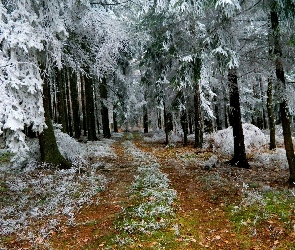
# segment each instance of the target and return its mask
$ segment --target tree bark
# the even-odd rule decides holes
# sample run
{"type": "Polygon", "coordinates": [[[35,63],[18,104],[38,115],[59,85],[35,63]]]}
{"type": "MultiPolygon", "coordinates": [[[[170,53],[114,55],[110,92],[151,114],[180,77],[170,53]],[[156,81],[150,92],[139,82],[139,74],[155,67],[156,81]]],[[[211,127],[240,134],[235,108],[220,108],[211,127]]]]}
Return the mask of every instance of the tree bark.
{"type": "Polygon", "coordinates": [[[78,85],[77,77],[77,73],[72,71],[70,73],[70,78],[71,96],[72,105],[73,117],[74,137],[76,138],[80,138],[81,134],[80,121],[79,104],[78,97],[78,88],[77,83],[78,85]]]}
{"type": "Polygon", "coordinates": [[[245,146],[244,141],[244,137],[242,125],[240,105],[239,94],[238,84],[237,77],[237,70],[235,69],[229,69],[228,76],[229,84],[230,106],[231,113],[230,113],[233,124],[232,123],[234,142],[234,155],[230,162],[231,165],[236,166],[243,168],[250,168],[250,167],[246,158],[245,146]]]}
{"type": "Polygon", "coordinates": [[[83,124],[83,135],[86,136],[87,134],[87,120],[86,109],[86,105],[85,88],[85,78],[81,73],[80,77],[81,81],[81,96],[82,108],[83,124]]]}
{"type": "Polygon", "coordinates": [[[144,105],[143,110],[143,121],[144,129],[144,133],[148,133],[148,114],[147,107],[148,106],[144,105]]]}
{"type": "Polygon", "coordinates": [[[69,78],[69,74],[68,70],[65,70],[65,76],[64,74],[65,84],[65,88],[67,104],[67,110],[68,120],[67,118],[68,124],[68,131],[67,131],[71,137],[73,136],[72,119],[72,111],[71,106],[70,93],[69,78]]]}
{"type": "Polygon", "coordinates": [[[194,88],[194,103],[195,123],[195,140],[194,147],[197,148],[202,148],[203,140],[203,123],[201,107],[201,95],[199,82],[200,78],[201,66],[201,60],[200,58],[196,58],[193,63],[194,81],[195,79],[194,88]]]}
{"type": "Polygon", "coordinates": [[[168,145],[169,143],[169,132],[168,123],[168,119],[167,115],[166,106],[164,102],[164,121],[165,137],[165,144],[168,145]]]}
{"type": "Polygon", "coordinates": [[[67,118],[65,102],[66,98],[65,97],[65,90],[62,73],[62,70],[56,69],[56,75],[57,91],[58,109],[59,117],[59,121],[62,125],[62,129],[61,131],[65,133],[67,132],[67,118]]]}
{"type": "Polygon", "coordinates": [[[107,90],[106,79],[107,78],[103,77],[100,85],[100,89],[101,105],[102,124],[103,126],[103,136],[106,138],[110,138],[111,136],[109,124],[108,108],[105,103],[107,99],[108,95],[107,90]]]}
{"type": "Polygon", "coordinates": [[[98,140],[97,135],[96,137],[95,122],[95,116],[94,111],[95,113],[94,105],[93,86],[93,79],[89,77],[86,77],[84,78],[85,82],[85,94],[87,113],[87,129],[88,133],[87,133],[89,142],[90,141],[93,141],[98,140]]]}
{"type": "Polygon", "coordinates": [[[292,136],[291,132],[289,115],[288,110],[288,105],[285,94],[286,89],[286,85],[284,71],[281,58],[282,56],[282,50],[280,44],[279,18],[276,11],[271,11],[270,15],[272,34],[273,44],[270,45],[273,46],[273,53],[275,57],[276,76],[283,92],[284,92],[280,103],[280,109],[282,124],[284,140],[285,147],[287,160],[288,162],[290,175],[287,183],[291,186],[295,186],[295,157],[293,145],[292,140],[292,136]]]}
{"type": "Polygon", "coordinates": [[[67,169],[71,168],[71,163],[66,160],[61,154],[58,148],[51,119],[50,116],[50,93],[48,83],[45,77],[43,79],[44,83],[43,84],[43,103],[45,114],[44,113],[45,119],[45,123],[47,127],[43,131],[43,132],[39,134],[39,141],[41,157],[41,161],[46,163],[51,164],[61,169],[67,169]]]}
{"type": "Polygon", "coordinates": [[[114,131],[116,133],[118,133],[118,129],[117,114],[115,109],[113,112],[113,117],[114,131]]]}
{"type": "Polygon", "coordinates": [[[276,148],[275,133],[275,122],[273,108],[273,84],[271,80],[269,78],[268,82],[267,95],[267,107],[269,124],[270,136],[270,140],[269,149],[272,150],[276,148]]]}
{"type": "Polygon", "coordinates": [[[184,136],[183,139],[183,145],[186,146],[187,144],[188,129],[188,125],[187,112],[188,111],[184,110],[181,112],[180,121],[181,119],[181,124],[183,131],[184,136]]]}

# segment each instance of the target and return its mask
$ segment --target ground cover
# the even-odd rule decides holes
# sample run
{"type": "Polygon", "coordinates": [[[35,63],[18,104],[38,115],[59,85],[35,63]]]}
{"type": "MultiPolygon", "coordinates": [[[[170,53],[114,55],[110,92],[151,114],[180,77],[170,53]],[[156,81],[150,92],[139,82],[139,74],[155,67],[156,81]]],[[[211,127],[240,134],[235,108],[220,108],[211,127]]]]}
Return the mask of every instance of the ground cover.
{"type": "MultiPolygon", "coordinates": [[[[269,151],[263,142],[260,146],[248,146],[248,156],[250,160],[251,170],[230,167],[224,163],[229,157],[227,153],[223,154],[219,147],[217,151],[210,144],[215,143],[212,135],[205,140],[207,146],[200,150],[194,149],[192,144],[184,148],[175,135],[173,143],[167,146],[160,141],[161,135],[134,133],[116,134],[113,139],[82,145],[88,165],[80,165],[72,174],[46,169],[8,170],[10,155],[3,152],[1,159],[1,212],[1,235],[0,247],[4,249],[149,249],[295,249],[295,190],[285,188],[288,172],[285,166],[284,149],[269,151]],[[37,180],[42,183],[41,196],[31,190],[37,180]],[[12,214],[6,213],[7,209],[18,212],[26,217],[22,220],[12,214]],[[54,200],[64,198],[59,207],[54,210],[54,200]],[[14,227],[13,220],[23,222],[20,226],[14,227]],[[16,196],[11,201],[7,200],[10,195],[16,196]],[[51,193],[46,193],[46,187],[52,189],[51,193]],[[53,219],[57,220],[55,225],[50,224],[53,219]],[[49,207],[56,212],[48,213],[49,207]],[[23,186],[30,187],[24,191],[23,186]]],[[[254,135],[264,137],[257,130],[254,135]]]]}

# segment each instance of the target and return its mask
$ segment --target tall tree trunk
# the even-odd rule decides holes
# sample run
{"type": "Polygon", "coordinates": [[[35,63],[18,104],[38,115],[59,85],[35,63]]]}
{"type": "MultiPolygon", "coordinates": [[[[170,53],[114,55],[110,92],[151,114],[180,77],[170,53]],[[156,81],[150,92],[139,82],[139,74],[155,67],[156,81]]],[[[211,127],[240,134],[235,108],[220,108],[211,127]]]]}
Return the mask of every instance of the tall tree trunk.
{"type": "Polygon", "coordinates": [[[87,116],[87,129],[88,133],[87,133],[89,142],[90,141],[93,141],[98,140],[97,135],[96,137],[95,122],[95,116],[94,112],[95,112],[94,104],[93,85],[93,79],[89,77],[86,77],[84,78],[85,82],[85,96],[86,100],[87,116]]]}
{"type": "Polygon", "coordinates": [[[193,132],[193,126],[192,117],[190,113],[190,112],[189,110],[188,119],[188,124],[189,130],[189,134],[192,134],[193,132]]]}
{"type": "Polygon", "coordinates": [[[234,144],[234,156],[230,161],[231,165],[236,166],[243,168],[250,168],[250,167],[246,158],[245,146],[244,141],[244,137],[242,125],[240,105],[239,94],[238,84],[237,77],[237,70],[235,69],[229,69],[228,76],[229,84],[229,88],[231,117],[233,130],[234,144]]]}
{"type": "Polygon", "coordinates": [[[143,121],[144,129],[144,133],[148,133],[148,114],[147,107],[148,106],[144,105],[143,110],[143,121]]]}
{"type": "Polygon", "coordinates": [[[157,119],[158,123],[157,121],[158,127],[160,129],[162,129],[162,121],[161,114],[162,116],[161,112],[162,113],[160,109],[158,112],[157,110],[157,119]]]}
{"type": "Polygon", "coordinates": [[[43,86],[43,103],[45,114],[44,113],[45,119],[45,123],[47,127],[43,131],[43,132],[39,134],[39,141],[41,157],[41,161],[56,166],[61,169],[67,169],[71,168],[71,163],[66,160],[61,154],[58,148],[51,119],[50,114],[50,93],[48,83],[46,78],[44,76],[43,81],[44,81],[43,86]]]}
{"type": "Polygon", "coordinates": [[[95,116],[97,129],[96,129],[98,134],[100,134],[100,122],[99,109],[100,111],[99,102],[99,98],[100,98],[98,93],[97,86],[94,86],[94,96],[95,112],[95,116]]]}
{"type": "Polygon", "coordinates": [[[203,123],[201,107],[201,94],[199,80],[200,82],[201,62],[201,58],[195,58],[195,59],[193,63],[194,81],[195,79],[194,88],[194,103],[195,123],[195,140],[194,147],[197,148],[202,148],[203,140],[203,123]]]}
{"type": "Polygon", "coordinates": [[[271,79],[268,80],[267,97],[267,104],[268,116],[269,124],[270,136],[270,140],[269,149],[272,150],[276,148],[275,133],[275,122],[273,108],[273,84],[271,80],[271,79]]]}
{"type": "Polygon", "coordinates": [[[280,105],[280,109],[282,124],[284,140],[286,155],[289,167],[290,175],[287,183],[291,186],[295,186],[295,157],[293,145],[292,141],[292,137],[290,125],[289,113],[288,105],[285,94],[286,89],[286,85],[284,71],[281,58],[282,56],[282,50],[280,44],[280,39],[279,20],[278,15],[276,11],[271,11],[270,15],[271,23],[272,34],[273,44],[270,45],[273,46],[273,53],[275,57],[276,76],[278,80],[279,84],[281,84],[282,89],[284,93],[281,99],[280,105]]]}
{"type": "Polygon", "coordinates": [[[166,109],[166,106],[164,102],[164,121],[165,137],[165,144],[168,145],[169,143],[169,134],[168,121],[168,117],[166,109]]]}
{"type": "Polygon", "coordinates": [[[81,82],[81,96],[82,108],[83,124],[83,135],[86,136],[87,134],[87,120],[86,109],[86,105],[85,88],[85,79],[84,75],[81,74],[80,76],[81,82]]]}
{"type": "Polygon", "coordinates": [[[75,138],[80,138],[81,134],[80,121],[79,102],[78,97],[78,88],[77,73],[72,71],[70,73],[70,79],[71,97],[72,105],[73,117],[74,135],[75,138]]]}
{"type": "Polygon", "coordinates": [[[116,133],[118,133],[118,128],[117,115],[116,110],[114,105],[113,116],[114,131],[116,133]]]}
{"type": "Polygon", "coordinates": [[[184,110],[182,111],[181,112],[181,117],[180,115],[181,124],[183,131],[184,136],[183,141],[183,145],[186,146],[187,144],[188,129],[188,125],[187,112],[188,111],[184,110]]]}
{"type": "Polygon", "coordinates": [[[68,125],[68,132],[71,137],[73,136],[72,119],[72,113],[71,104],[70,93],[69,78],[69,74],[68,70],[65,70],[65,88],[67,101],[67,105],[68,125]]]}
{"type": "Polygon", "coordinates": [[[62,70],[56,69],[56,75],[57,91],[58,109],[59,117],[59,121],[62,125],[62,132],[66,133],[67,131],[67,118],[65,102],[66,98],[65,97],[65,91],[62,73],[62,70]]]}
{"type": "Polygon", "coordinates": [[[260,84],[260,94],[261,92],[260,96],[262,103],[262,113],[263,125],[263,129],[267,129],[267,124],[266,115],[264,98],[263,83],[262,79],[261,78],[259,82],[260,84]]]}
{"type": "Polygon", "coordinates": [[[106,138],[110,138],[111,136],[110,130],[109,123],[108,106],[107,108],[105,101],[106,102],[108,95],[107,90],[106,79],[107,78],[103,77],[100,85],[100,89],[101,105],[102,122],[103,128],[103,136],[106,138]]]}

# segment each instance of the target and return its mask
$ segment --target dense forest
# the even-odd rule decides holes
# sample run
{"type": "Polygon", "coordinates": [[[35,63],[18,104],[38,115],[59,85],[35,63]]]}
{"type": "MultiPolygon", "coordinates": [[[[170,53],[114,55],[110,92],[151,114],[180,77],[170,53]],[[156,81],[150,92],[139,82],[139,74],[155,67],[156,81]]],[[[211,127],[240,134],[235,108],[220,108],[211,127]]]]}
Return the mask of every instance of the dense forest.
{"type": "MultiPolygon", "coordinates": [[[[22,227],[27,228],[19,240],[51,249],[43,240],[64,221],[50,222],[40,238],[26,221],[36,217],[56,216],[53,212],[59,202],[63,207],[60,213],[67,217],[68,222],[74,223],[74,214],[99,193],[107,188],[108,174],[103,174],[107,164],[118,164],[122,169],[133,164],[145,165],[138,168],[132,187],[136,190],[140,188],[143,202],[148,196],[150,203],[159,198],[159,212],[170,218],[178,192],[169,187],[169,172],[161,173],[161,157],[155,153],[159,146],[167,151],[194,152],[191,156],[209,154],[202,163],[197,163],[205,172],[220,167],[236,169],[236,173],[250,173],[255,170],[259,161],[254,151],[261,155],[270,154],[262,161],[260,171],[270,162],[271,154],[277,153],[284,161],[275,165],[288,173],[278,186],[293,193],[295,182],[295,161],[293,132],[295,128],[295,67],[295,0],[157,0],[153,1],[137,0],[51,0],[0,0],[0,127],[1,139],[0,203],[0,247],[14,247],[15,240],[6,240],[14,234],[19,234],[22,227]],[[159,177],[159,183],[149,189],[160,187],[163,192],[141,190],[142,181],[148,178],[159,177]],[[55,186],[59,187],[56,193],[51,193],[51,202],[43,186],[53,190],[55,186]],[[40,189],[40,193],[29,193],[35,183],[40,189]],[[69,194],[79,199],[58,201],[69,194]],[[40,197],[35,205],[27,205],[34,197],[40,197]],[[30,207],[30,212],[21,212],[22,207],[30,207]],[[19,191],[20,198],[11,199],[19,191]],[[66,193],[66,185],[73,189],[66,193]],[[20,202],[21,197],[26,197],[24,203],[20,202]],[[143,155],[145,151],[155,155],[143,155]]],[[[132,225],[118,225],[131,233],[161,228],[167,218],[156,215],[155,221],[140,229],[132,225]]],[[[105,241],[101,241],[94,249],[104,249],[105,241]]],[[[293,208],[291,230],[295,220],[293,208]]],[[[175,236],[179,233],[174,223],[175,236]]],[[[240,248],[245,249],[272,249],[266,248],[240,248]]],[[[204,249],[193,247],[187,249],[204,249]]]]}

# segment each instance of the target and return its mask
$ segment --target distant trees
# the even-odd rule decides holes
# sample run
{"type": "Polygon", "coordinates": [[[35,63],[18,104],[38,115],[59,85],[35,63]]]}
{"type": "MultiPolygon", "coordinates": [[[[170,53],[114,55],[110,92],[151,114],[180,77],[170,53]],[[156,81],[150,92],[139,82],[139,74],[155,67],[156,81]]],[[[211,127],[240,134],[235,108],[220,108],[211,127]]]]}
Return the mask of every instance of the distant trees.
{"type": "MultiPolygon", "coordinates": [[[[248,168],[243,138],[242,122],[251,122],[260,128],[270,130],[270,149],[275,149],[275,125],[281,123],[284,131],[285,146],[290,169],[290,184],[295,181],[294,153],[291,137],[295,104],[290,101],[288,79],[294,78],[294,26],[292,22],[295,13],[293,1],[274,1],[204,0],[192,2],[186,1],[144,1],[138,0],[138,4],[126,3],[118,5],[91,4],[87,1],[42,1],[28,0],[24,1],[1,1],[0,34],[0,78],[1,84],[0,125],[7,144],[13,152],[26,151],[25,130],[41,135],[51,128],[49,120],[62,125],[62,130],[80,140],[83,134],[89,140],[97,140],[101,129],[105,138],[111,137],[111,122],[115,132],[121,126],[128,130],[130,126],[137,126],[145,132],[161,128],[165,131],[167,145],[171,131],[182,131],[184,145],[186,145],[188,133],[195,133],[195,148],[202,148],[203,134],[232,125],[236,153],[230,163],[241,167],[248,168]],[[41,65],[40,57],[46,58],[46,64],[41,65]],[[284,22],[284,28],[279,27],[284,22]]],[[[46,141],[42,141],[39,148],[45,148],[46,141]]],[[[49,137],[55,137],[51,131],[49,137]]]]}

